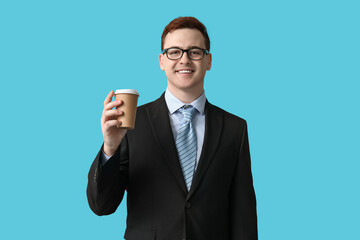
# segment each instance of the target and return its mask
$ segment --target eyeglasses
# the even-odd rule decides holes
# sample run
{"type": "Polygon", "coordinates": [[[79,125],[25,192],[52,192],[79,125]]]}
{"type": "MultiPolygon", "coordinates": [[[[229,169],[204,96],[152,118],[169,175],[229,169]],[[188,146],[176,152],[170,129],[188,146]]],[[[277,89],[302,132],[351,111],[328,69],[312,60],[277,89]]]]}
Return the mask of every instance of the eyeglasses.
{"type": "Polygon", "coordinates": [[[189,58],[192,60],[200,60],[204,58],[204,56],[208,54],[209,52],[205,49],[194,47],[187,50],[175,47],[171,47],[173,48],[168,48],[163,50],[162,54],[164,54],[166,53],[168,59],[172,60],[176,60],[181,59],[185,51],[187,53],[189,58]]]}

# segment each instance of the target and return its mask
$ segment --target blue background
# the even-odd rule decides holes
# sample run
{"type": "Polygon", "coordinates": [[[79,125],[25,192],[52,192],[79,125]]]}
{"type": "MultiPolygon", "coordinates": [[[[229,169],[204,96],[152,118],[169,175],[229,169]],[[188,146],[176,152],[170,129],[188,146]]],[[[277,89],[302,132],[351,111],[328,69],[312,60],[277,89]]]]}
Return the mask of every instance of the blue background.
{"type": "Polygon", "coordinates": [[[212,43],[213,65],[205,80],[206,94],[210,102],[248,120],[253,174],[258,206],[259,239],[268,240],[341,239],[360,239],[359,226],[360,207],[359,178],[360,117],[359,110],[360,96],[359,1],[344,0],[254,1],[143,1],[4,1],[0,2],[0,100],[1,108],[0,239],[121,239],[124,233],[126,212],[125,201],[112,216],[98,217],[89,210],[86,198],[87,171],[102,143],[100,120],[104,100],[109,91],[121,88],[134,88],[140,92],[139,105],[158,98],[166,87],[166,77],[159,67],[158,58],[162,29],[174,18],[180,16],[195,16],[207,26],[212,43]]]}

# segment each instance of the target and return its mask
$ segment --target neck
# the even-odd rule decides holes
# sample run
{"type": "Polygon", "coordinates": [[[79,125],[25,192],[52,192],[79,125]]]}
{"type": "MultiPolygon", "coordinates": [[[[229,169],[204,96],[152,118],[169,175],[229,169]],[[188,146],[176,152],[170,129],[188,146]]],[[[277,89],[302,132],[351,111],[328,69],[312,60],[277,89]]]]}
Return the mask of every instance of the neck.
{"type": "Polygon", "coordinates": [[[189,89],[183,90],[177,89],[173,89],[169,86],[168,85],[168,90],[177,98],[184,103],[188,103],[187,104],[191,103],[201,96],[204,91],[203,88],[200,90],[193,90],[189,89]]]}

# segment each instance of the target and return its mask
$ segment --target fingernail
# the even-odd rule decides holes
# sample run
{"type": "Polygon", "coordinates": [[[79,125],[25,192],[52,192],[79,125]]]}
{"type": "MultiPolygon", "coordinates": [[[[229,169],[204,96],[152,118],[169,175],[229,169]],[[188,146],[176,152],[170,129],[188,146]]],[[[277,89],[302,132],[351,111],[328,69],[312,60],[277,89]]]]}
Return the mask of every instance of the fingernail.
{"type": "Polygon", "coordinates": [[[120,120],[119,123],[117,126],[118,128],[121,127],[122,122],[120,120]]]}

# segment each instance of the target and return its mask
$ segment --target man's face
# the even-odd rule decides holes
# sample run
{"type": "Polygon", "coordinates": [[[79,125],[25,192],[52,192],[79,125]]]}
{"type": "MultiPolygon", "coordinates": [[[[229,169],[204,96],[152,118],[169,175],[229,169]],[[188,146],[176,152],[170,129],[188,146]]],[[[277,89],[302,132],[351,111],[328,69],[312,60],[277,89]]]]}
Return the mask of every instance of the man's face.
{"type": "MultiPolygon", "coordinates": [[[[166,54],[159,54],[160,69],[166,72],[165,73],[167,77],[169,90],[174,94],[179,91],[193,93],[202,93],[203,89],[204,79],[206,71],[211,69],[211,54],[205,55],[203,59],[199,60],[191,60],[186,52],[179,60],[171,60],[167,58],[166,54]]],[[[186,29],[179,29],[167,34],[164,40],[164,49],[176,47],[186,50],[195,47],[205,49],[205,39],[200,31],[196,29],[184,28],[186,29]]]]}

